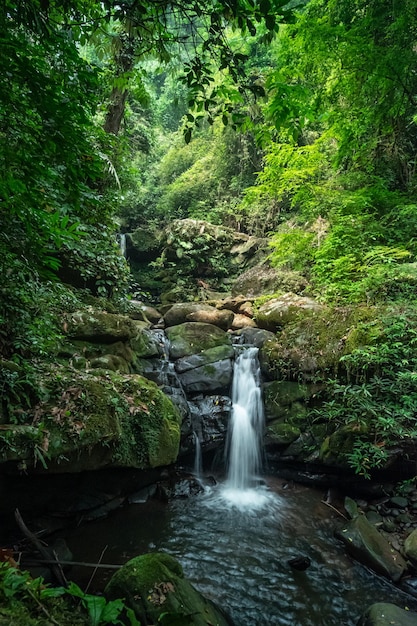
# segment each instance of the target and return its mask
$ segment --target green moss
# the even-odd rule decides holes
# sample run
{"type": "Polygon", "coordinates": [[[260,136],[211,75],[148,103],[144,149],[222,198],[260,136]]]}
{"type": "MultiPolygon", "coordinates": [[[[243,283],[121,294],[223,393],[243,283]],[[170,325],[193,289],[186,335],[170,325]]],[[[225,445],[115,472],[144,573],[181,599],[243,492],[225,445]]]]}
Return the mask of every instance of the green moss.
{"type": "Polygon", "coordinates": [[[193,354],[197,354],[205,350],[224,345],[228,346],[231,342],[229,335],[218,327],[210,324],[199,322],[187,322],[166,329],[166,333],[171,343],[170,354],[174,359],[193,354]]]}
{"type": "Polygon", "coordinates": [[[181,565],[171,555],[160,553],[153,553],[136,557],[124,565],[111,579],[105,590],[105,595],[110,599],[124,597],[126,604],[132,608],[139,620],[143,623],[157,623],[159,616],[163,613],[174,613],[177,619],[183,617],[185,623],[191,626],[227,626],[227,623],[220,611],[215,608],[213,604],[204,598],[184,577],[181,565]]]}
{"type": "Polygon", "coordinates": [[[267,442],[275,445],[282,446],[286,446],[290,444],[294,441],[300,436],[301,432],[299,428],[290,424],[281,422],[274,422],[268,425],[266,434],[267,442]]]}
{"type": "Polygon", "coordinates": [[[58,366],[39,375],[39,384],[44,390],[46,399],[28,412],[28,419],[35,425],[13,426],[0,432],[0,461],[24,461],[29,465],[39,462],[46,466],[58,463],[67,470],[94,469],[110,464],[128,467],[146,468],[173,463],[177,458],[180,436],[180,415],[168,397],[163,394],[156,384],[138,375],[125,376],[107,371],[79,372],[58,366]]]}

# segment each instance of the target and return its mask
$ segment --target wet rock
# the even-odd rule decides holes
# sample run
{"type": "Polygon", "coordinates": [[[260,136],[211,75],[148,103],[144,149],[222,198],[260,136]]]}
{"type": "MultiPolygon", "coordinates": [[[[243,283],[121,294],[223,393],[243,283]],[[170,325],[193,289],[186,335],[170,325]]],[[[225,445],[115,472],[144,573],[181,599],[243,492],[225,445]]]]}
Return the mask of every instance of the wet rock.
{"type": "Polygon", "coordinates": [[[224,330],[228,330],[228,329],[233,327],[233,324],[235,316],[231,311],[223,310],[219,310],[214,308],[212,311],[205,311],[199,310],[189,314],[187,316],[185,321],[194,322],[200,322],[209,323],[218,326],[224,330]]]}
{"type": "Polygon", "coordinates": [[[161,313],[155,308],[145,304],[143,302],[136,300],[130,300],[128,306],[129,309],[128,314],[131,319],[148,321],[153,324],[159,324],[163,321],[163,317],[161,313]]]}
{"type": "Polygon", "coordinates": [[[109,599],[125,598],[126,605],[133,609],[138,620],[145,624],[156,624],[161,614],[166,613],[175,614],[177,621],[192,626],[230,626],[231,622],[215,605],[201,594],[185,579],[181,565],[171,555],[160,553],[152,553],[137,557],[128,562],[112,577],[105,590],[105,595],[109,599]]]}
{"type": "Polygon", "coordinates": [[[366,517],[370,523],[374,525],[378,525],[382,524],[383,520],[382,516],[378,513],[374,511],[367,511],[366,513],[366,517]]]}
{"type": "Polygon", "coordinates": [[[232,382],[233,370],[231,359],[227,359],[214,362],[188,370],[178,375],[184,390],[189,393],[197,393],[202,392],[211,393],[229,388],[232,382]]]}
{"type": "Polygon", "coordinates": [[[358,626],[390,626],[394,624],[397,626],[416,626],[417,622],[417,613],[405,610],[393,604],[385,603],[377,603],[370,606],[360,619],[358,622],[358,626]]]}
{"type": "Polygon", "coordinates": [[[284,422],[271,422],[267,427],[265,437],[265,445],[268,446],[286,447],[298,438],[301,433],[298,427],[284,422]]]}
{"type": "Polygon", "coordinates": [[[363,515],[359,515],[348,523],[346,527],[341,530],[336,530],[336,537],[341,540],[344,544],[348,553],[360,562],[366,565],[378,573],[396,582],[398,581],[406,570],[407,566],[405,561],[399,553],[391,547],[389,543],[377,529],[363,515]]]}
{"type": "Polygon", "coordinates": [[[309,557],[297,556],[299,557],[294,557],[290,559],[287,562],[289,566],[298,571],[304,571],[311,565],[311,561],[309,557]]]}

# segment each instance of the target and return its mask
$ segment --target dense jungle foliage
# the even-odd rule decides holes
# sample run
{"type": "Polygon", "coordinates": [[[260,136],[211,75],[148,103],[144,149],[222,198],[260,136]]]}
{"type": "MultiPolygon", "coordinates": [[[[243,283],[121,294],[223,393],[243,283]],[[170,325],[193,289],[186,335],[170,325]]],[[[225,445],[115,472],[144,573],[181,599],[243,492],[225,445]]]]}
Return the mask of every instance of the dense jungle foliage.
{"type": "MultiPolygon", "coordinates": [[[[1,378],[3,397],[30,403],[32,365],[38,357],[52,358],[60,346],[62,312],[84,307],[96,296],[104,308],[124,307],[129,289],[129,271],[115,235],[145,225],[158,231],[175,218],[199,218],[270,239],[271,265],[301,274],[307,281],[309,294],[333,306],[367,305],[402,306],[403,316],[396,326],[393,312],[375,350],[355,355],[362,371],[370,371],[364,399],[374,399],[369,415],[389,396],[387,419],[391,430],[395,429],[399,390],[409,399],[415,393],[413,308],[417,283],[417,111],[417,17],[414,0],[319,0],[283,2],[279,0],[137,1],[4,0],[0,10],[0,159],[2,174],[0,182],[0,260],[1,266],[0,353],[9,363],[1,378]],[[370,378],[381,373],[369,365],[375,352],[384,356],[380,382],[370,378]],[[396,374],[398,353],[405,354],[407,374],[401,383],[396,374]]],[[[344,409],[327,403],[329,419],[353,416],[347,393],[337,390],[344,409]]],[[[409,430],[415,413],[401,401],[409,430]]]]}

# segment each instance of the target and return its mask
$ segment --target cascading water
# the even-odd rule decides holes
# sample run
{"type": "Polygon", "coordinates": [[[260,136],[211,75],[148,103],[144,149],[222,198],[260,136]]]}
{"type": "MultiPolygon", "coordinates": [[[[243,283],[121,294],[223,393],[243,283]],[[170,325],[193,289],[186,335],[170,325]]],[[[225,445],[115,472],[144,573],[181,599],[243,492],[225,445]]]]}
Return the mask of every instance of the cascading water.
{"type": "Polygon", "coordinates": [[[261,468],[261,444],[264,421],[262,397],[261,395],[259,367],[257,356],[258,348],[248,348],[242,352],[235,362],[232,390],[232,399],[233,405],[228,437],[228,471],[227,482],[230,487],[236,489],[246,489],[253,486],[254,481],[261,468]]]}
{"type": "Polygon", "coordinates": [[[258,488],[262,457],[262,439],[264,423],[264,415],[260,381],[260,369],[257,356],[258,348],[252,347],[244,349],[235,362],[232,390],[232,411],[228,434],[227,449],[227,457],[228,469],[227,478],[222,490],[222,497],[233,505],[246,508],[263,506],[266,498],[263,488],[258,488]]]}
{"type": "Polygon", "coordinates": [[[195,443],[195,449],[194,470],[194,474],[197,479],[201,479],[203,472],[202,456],[201,443],[198,434],[194,430],[193,434],[195,443]]]}

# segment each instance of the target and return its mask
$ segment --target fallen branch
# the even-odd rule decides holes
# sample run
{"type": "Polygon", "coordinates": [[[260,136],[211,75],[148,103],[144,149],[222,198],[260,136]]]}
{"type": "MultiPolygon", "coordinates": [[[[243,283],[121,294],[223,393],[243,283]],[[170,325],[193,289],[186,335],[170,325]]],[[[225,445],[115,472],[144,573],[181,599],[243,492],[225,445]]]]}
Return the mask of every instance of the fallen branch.
{"type": "Polygon", "coordinates": [[[16,522],[23,534],[32,544],[41,555],[45,561],[49,561],[51,565],[50,568],[56,580],[61,586],[68,587],[68,582],[65,576],[60,563],[54,554],[55,558],[51,560],[51,551],[43,545],[37,536],[31,531],[27,527],[24,522],[18,509],[15,509],[15,516],[16,522]]]}
{"type": "Polygon", "coordinates": [[[348,520],[350,519],[346,516],[340,511],[335,507],[328,502],[321,500],[321,502],[333,510],[341,516],[346,520],[348,520]]]}
{"type": "Polygon", "coordinates": [[[85,590],[85,593],[87,593],[93,580],[98,568],[102,561],[102,559],[106,550],[108,546],[106,545],[102,551],[98,563],[95,568],[91,575],[85,590]]]}
{"type": "MultiPolygon", "coordinates": [[[[81,562],[75,561],[59,561],[60,565],[67,566],[77,566],[90,568],[115,569],[121,569],[122,565],[109,564],[97,563],[81,562]]],[[[28,565],[45,564],[52,564],[56,563],[56,560],[48,559],[37,559],[33,558],[28,560],[24,559],[24,563],[28,565]]]]}

